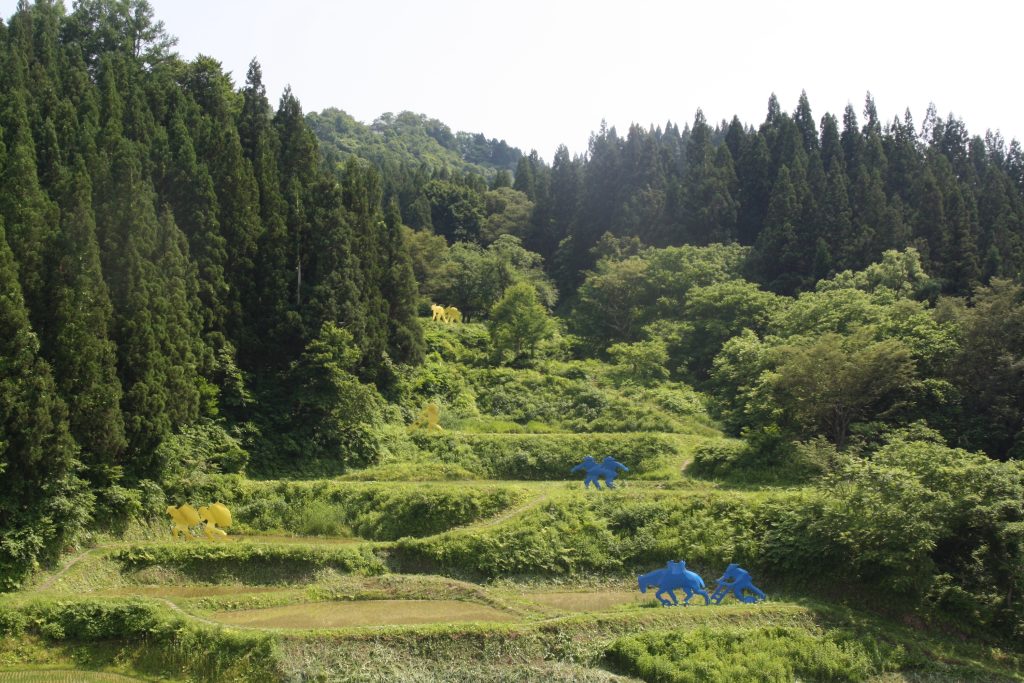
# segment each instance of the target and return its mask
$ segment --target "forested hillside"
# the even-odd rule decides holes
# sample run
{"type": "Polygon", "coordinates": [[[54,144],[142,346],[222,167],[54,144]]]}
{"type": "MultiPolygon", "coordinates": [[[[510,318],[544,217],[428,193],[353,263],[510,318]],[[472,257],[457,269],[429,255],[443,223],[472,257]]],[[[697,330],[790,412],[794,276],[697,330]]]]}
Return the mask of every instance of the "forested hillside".
{"type": "Polygon", "coordinates": [[[343,326],[344,353],[362,380],[386,385],[389,363],[416,361],[422,353],[422,337],[414,308],[416,285],[396,212],[383,210],[381,176],[371,165],[354,159],[328,174],[296,97],[289,90],[271,107],[255,60],[238,88],[212,58],[184,62],[170,52],[174,42],[146,4],[85,0],[67,14],[59,2],[24,3],[0,30],[0,203],[4,349],[0,373],[4,483],[0,487],[1,573],[8,585],[37,560],[57,553],[92,513],[97,520],[130,516],[166,464],[157,449],[168,437],[194,425],[205,425],[209,440],[230,444],[223,417],[241,418],[254,399],[250,389],[289,396],[303,371],[294,364],[327,323],[343,326]]]}
{"type": "Polygon", "coordinates": [[[454,661],[468,680],[611,680],[695,671],[690,651],[709,647],[719,681],[753,676],[754,648],[771,677],[864,680],[898,671],[943,680],[1021,679],[1024,611],[1024,151],[991,131],[980,137],[954,116],[880,121],[873,101],[816,119],[805,94],[791,115],[771,96],[764,123],[707,122],[700,110],[686,127],[599,129],[579,157],[559,146],[551,161],[409,111],[361,124],[338,108],[305,115],[295,92],[267,93],[255,59],[239,83],[212,56],[183,60],[146,0],[36,0],[0,24],[0,594],[0,647],[16,648],[1,664],[48,665],[80,646],[105,667],[201,680],[332,680],[382,665],[385,679],[410,680],[409,653],[426,653],[423,680],[450,680],[454,661]],[[737,602],[702,622],[637,598],[636,574],[684,558],[706,575],[736,561],[758,574],[775,604],[737,602]],[[310,630],[313,602],[329,617],[394,594],[402,605],[363,609],[349,626],[406,624],[370,646],[365,631],[288,636],[256,627],[243,638],[217,625],[273,608],[310,630]],[[168,539],[167,506],[229,504],[235,526],[205,530],[208,542],[168,539]],[[600,492],[567,482],[581,457],[614,456],[630,467],[617,488],[600,492]],[[470,617],[389,622],[420,599],[470,617]],[[511,665],[506,640],[532,659],[511,665]],[[589,586],[588,598],[563,593],[578,582],[589,586]]]}

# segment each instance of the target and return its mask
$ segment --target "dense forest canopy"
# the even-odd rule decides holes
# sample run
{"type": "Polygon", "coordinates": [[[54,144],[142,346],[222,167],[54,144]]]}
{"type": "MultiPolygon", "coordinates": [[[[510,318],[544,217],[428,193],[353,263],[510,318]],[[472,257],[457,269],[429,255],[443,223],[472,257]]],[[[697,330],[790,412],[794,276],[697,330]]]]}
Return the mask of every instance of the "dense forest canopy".
{"type": "MultiPolygon", "coordinates": [[[[560,146],[550,163],[481,134],[454,133],[440,121],[406,111],[363,125],[337,109],[307,115],[289,88],[272,105],[255,59],[238,85],[211,56],[185,61],[145,0],[78,0],[70,11],[60,2],[37,0],[0,25],[0,585],[10,589],[89,530],[158,512],[183,472],[215,473],[316,471],[331,474],[378,463],[391,426],[403,430],[427,397],[450,396],[455,407],[473,393],[447,363],[454,358],[486,378],[491,402],[523,407],[528,399],[491,387],[525,369],[541,388],[543,363],[580,363],[558,381],[585,395],[586,363],[599,357],[621,385],[704,406],[744,445],[696,463],[708,469],[815,472],[856,500],[889,468],[902,468],[933,487],[927,454],[976,473],[979,508],[959,508],[949,529],[976,532],[971,548],[914,551],[991,598],[993,622],[1019,617],[1019,472],[1003,461],[1024,458],[1024,158],[1020,144],[993,133],[972,137],[963,121],[930,110],[919,125],[907,116],[883,123],[869,94],[862,110],[815,118],[805,94],[791,115],[771,96],[763,123],[707,122],[700,110],[686,127],[598,129],[580,157],[560,146]],[[432,302],[458,307],[468,325],[427,355],[421,318],[432,302]]],[[[624,432],[634,426],[590,414],[565,427],[624,432]]],[[[845,524],[845,511],[826,506],[818,523],[845,524]]],[[[929,525],[946,510],[919,496],[929,525]]],[[[888,507],[901,511],[903,491],[889,491],[888,507]]]]}

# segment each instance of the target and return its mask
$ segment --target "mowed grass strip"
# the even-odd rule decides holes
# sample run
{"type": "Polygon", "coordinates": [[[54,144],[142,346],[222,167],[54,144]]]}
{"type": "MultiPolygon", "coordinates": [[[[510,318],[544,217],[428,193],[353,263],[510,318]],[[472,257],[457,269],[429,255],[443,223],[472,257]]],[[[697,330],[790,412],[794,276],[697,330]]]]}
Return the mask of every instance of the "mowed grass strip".
{"type": "Polygon", "coordinates": [[[490,606],[459,600],[362,600],[292,605],[259,609],[214,612],[211,619],[230,625],[260,628],[310,629],[475,622],[502,622],[516,620],[517,616],[490,606]]]}
{"type": "Polygon", "coordinates": [[[36,670],[32,671],[0,671],[0,683],[129,683],[144,680],[113,673],[83,671],[78,670],[36,670]]]}

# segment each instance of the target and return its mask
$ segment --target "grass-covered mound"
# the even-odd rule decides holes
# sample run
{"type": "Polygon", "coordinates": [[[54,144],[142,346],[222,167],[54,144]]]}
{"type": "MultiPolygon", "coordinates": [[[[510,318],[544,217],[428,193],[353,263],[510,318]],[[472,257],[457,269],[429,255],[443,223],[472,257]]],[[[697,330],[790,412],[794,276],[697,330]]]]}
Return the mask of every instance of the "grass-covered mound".
{"type": "Polygon", "coordinates": [[[452,486],[432,483],[387,483],[332,481],[261,481],[227,475],[204,477],[182,486],[179,500],[199,505],[217,501],[228,505],[237,522],[232,531],[246,533],[281,531],[305,535],[353,535],[372,540],[392,540],[404,536],[425,536],[495,515],[520,503],[527,494],[522,486],[481,483],[452,486]]]}
{"type": "Polygon", "coordinates": [[[673,465],[679,470],[693,445],[700,441],[700,437],[662,433],[495,434],[445,432],[434,434],[419,434],[413,438],[420,448],[443,463],[455,465],[475,473],[481,478],[512,480],[555,480],[578,479],[582,476],[570,472],[587,454],[599,459],[610,456],[630,467],[630,476],[644,476],[673,465]]]}
{"type": "Polygon", "coordinates": [[[197,543],[188,543],[132,545],[112,552],[111,557],[122,565],[124,571],[137,571],[152,567],[177,570],[194,581],[211,582],[227,582],[268,583],[310,580],[318,572],[328,569],[346,573],[377,574],[385,571],[385,566],[369,547],[358,545],[316,545],[237,543],[197,543]]]}

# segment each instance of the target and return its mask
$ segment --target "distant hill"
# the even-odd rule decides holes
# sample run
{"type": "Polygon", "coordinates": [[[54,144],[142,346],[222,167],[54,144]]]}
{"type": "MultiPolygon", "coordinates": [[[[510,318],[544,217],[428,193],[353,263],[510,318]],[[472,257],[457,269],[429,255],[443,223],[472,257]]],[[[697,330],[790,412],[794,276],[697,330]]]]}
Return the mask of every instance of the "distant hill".
{"type": "Polygon", "coordinates": [[[433,170],[445,168],[492,177],[500,170],[514,171],[519,160],[524,155],[520,149],[509,146],[504,140],[488,139],[481,133],[452,132],[451,128],[439,120],[411,112],[384,113],[369,125],[359,122],[341,109],[329,108],[320,113],[308,113],[305,119],[320,141],[322,153],[328,161],[341,161],[352,155],[371,160],[382,169],[406,166],[418,166],[425,163],[433,170]]]}

